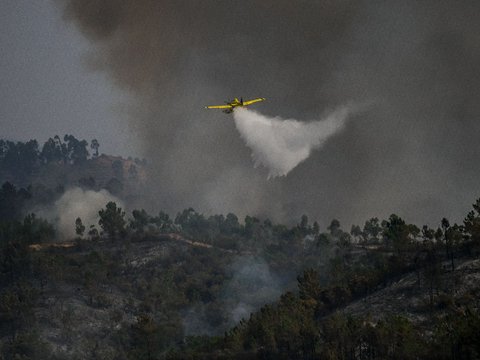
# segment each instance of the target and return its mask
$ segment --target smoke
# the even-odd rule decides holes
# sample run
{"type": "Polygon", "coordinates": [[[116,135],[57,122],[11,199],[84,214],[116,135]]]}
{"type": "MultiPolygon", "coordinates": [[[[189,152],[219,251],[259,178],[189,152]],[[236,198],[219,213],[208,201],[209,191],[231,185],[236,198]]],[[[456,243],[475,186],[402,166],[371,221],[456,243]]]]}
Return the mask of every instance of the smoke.
{"type": "Polygon", "coordinates": [[[42,209],[36,212],[42,217],[48,219],[55,224],[59,234],[62,239],[71,239],[76,236],[75,229],[75,220],[80,217],[84,226],[88,229],[92,225],[98,225],[99,216],[98,213],[108,202],[113,201],[119,206],[123,207],[122,201],[115,197],[105,190],[96,191],[86,190],[76,187],[66,191],[53,205],[50,209],[42,209]]]}
{"type": "MultiPolygon", "coordinates": [[[[156,206],[174,212],[190,206],[211,213],[244,211],[253,215],[265,214],[277,221],[293,221],[305,213],[325,225],[334,217],[344,223],[360,223],[373,216],[385,217],[394,212],[410,221],[435,224],[444,216],[460,220],[478,194],[479,163],[480,113],[480,4],[478,0],[372,1],[342,0],[309,1],[271,0],[247,0],[232,8],[231,2],[180,0],[63,0],[66,16],[92,42],[89,67],[107,74],[116,85],[129,92],[130,131],[138,137],[144,155],[152,166],[150,197],[155,198],[156,206]],[[300,163],[287,175],[268,180],[264,169],[251,167],[251,153],[226,115],[204,111],[203,106],[237,96],[263,96],[270,100],[262,104],[262,113],[268,116],[280,114],[286,118],[313,119],[325,109],[335,109],[344,104],[376,100],[375,105],[324,145],[321,152],[311,151],[309,160],[300,163]]],[[[287,166],[273,168],[278,173],[285,173],[287,166]]],[[[257,161],[268,162],[263,153],[257,161]]]]}
{"type": "Polygon", "coordinates": [[[252,156],[255,166],[262,165],[269,169],[269,177],[285,176],[301,162],[307,159],[313,149],[318,149],[331,137],[343,129],[349,111],[344,107],[330,114],[324,120],[303,123],[293,119],[283,119],[279,117],[271,118],[254,111],[240,108],[234,111],[235,124],[243,139],[252,150],[252,156]]]}
{"type": "Polygon", "coordinates": [[[266,303],[276,301],[285,288],[280,278],[271,272],[269,265],[261,257],[243,256],[238,258],[232,263],[231,268],[233,275],[232,279],[226,284],[224,291],[224,298],[227,304],[226,309],[231,326],[237,323],[243,318],[248,319],[250,313],[254,312],[266,303]]]}
{"type": "Polygon", "coordinates": [[[271,270],[268,264],[263,258],[256,256],[238,256],[226,270],[226,272],[230,278],[223,286],[221,294],[216,302],[208,304],[199,303],[188,309],[183,316],[183,326],[186,335],[218,335],[235,325],[242,319],[248,319],[250,314],[258,310],[267,303],[276,301],[288,285],[286,279],[282,279],[271,270]]]}

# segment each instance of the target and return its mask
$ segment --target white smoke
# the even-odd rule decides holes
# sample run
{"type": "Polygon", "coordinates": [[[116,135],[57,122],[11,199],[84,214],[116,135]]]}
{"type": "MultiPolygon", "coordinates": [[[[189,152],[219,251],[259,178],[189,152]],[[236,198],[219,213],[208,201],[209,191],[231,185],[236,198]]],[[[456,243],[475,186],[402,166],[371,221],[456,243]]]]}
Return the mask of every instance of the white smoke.
{"type": "Polygon", "coordinates": [[[184,313],[183,322],[184,331],[186,335],[218,335],[223,333],[233,326],[237,325],[240,320],[249,318],[250,314],[257,311],[266,304],[276,301],[287,287],[286,282],[271,270],[268,263],[261,257],[249,255],[243,255],[235,258],[225,271],[227,279],[222,287],[222,291],[215,302],[206,304],[202,303],[195,304],[184,313]]]}
{"type": "Polygon", "coordinates": [[[68,190],[55,202],[52,208],[42,210],[38,212],[41,217],[49,219],[55,223],[58,233],[62,239],[70,239],[76,237],[75,228],[75,220],[80,217],[87,232],[90,225],[98,225],[99,216],[98,213],[108,202],[113,201],[119,206],[123,208],[122,201],[112,195],[107,191],[103,189],[99,191],[85,190],[76,187],[68,190]]]}
{"type": "Polygon", "coordinates": [[[226,307],[231,326],[237,323],[243,318],[248,319],[250,313],[254,312],[267,303],[275,301],[280,296],[284,289],[280,278],[274,273],[270,269],[269,265],[263,258],[255,256],[243,256],[238,258],[231,264],[232,278],[224,287],[224,295],[226,303],[226,307]]]}
{"type": "Polygon", "coordinates": [[[235,109],[234,114],[235,124],[242,137],[246,142],[247,146],[251,148],[255,168],[261,164],[269,170],[269,177],[285,176],[300,163],[309,157],[313,149],[320,148],[329,138],[343,129],[349,112],[348,107],[342,107],[331,113],[322,120],[303,123],[293,119],[283,119],[279,117],[271,118],[250,110],[239,108],[235,109]]]}

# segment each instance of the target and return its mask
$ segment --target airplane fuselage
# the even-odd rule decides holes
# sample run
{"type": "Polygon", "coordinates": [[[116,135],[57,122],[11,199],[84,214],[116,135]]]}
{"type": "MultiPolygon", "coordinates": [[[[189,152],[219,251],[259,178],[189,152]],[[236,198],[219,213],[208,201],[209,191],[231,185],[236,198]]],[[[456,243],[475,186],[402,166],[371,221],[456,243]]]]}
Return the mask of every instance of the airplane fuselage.
{"type": "Polygon", "coordinates": [[[242,107],[244,106],[243,101],[244,100],[240,100],[240,101],[236,98],[229,102],[227,102],[227,105],[229,105],[232,107],[229,109],[225,109],[223,112],[228,114],[233,112],[233,110],[237,107],[242,107]]]}
{"type": "Polygon", "coordinates": [[[243,98],[238,99],[237,97],[229,102],[226,102],[225,105],[218,105],[206,106],[207,109],[222,109],[224,113],[228,114],[233,112],[235,108],[240,107],[245,107],[257,102],[263,101],[266,99],[264,98],[258,98],[250,100],[244,101],[243,102],[243,98]]]}

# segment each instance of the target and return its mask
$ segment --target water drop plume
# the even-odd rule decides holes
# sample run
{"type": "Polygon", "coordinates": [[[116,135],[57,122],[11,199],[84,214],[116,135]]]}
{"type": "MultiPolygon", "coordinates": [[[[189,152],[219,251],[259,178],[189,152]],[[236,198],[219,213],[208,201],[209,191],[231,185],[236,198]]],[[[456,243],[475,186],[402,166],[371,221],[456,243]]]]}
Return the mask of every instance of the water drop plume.
{"type": "Polygon", "coordinates": [[[308,158],[313,150],[322,147],[329,138],[338,133],[345,127],[345,123],[349,113],[349,108],[345,106],[330,113],[319,121],[303,122],[293,119],[283,119],[279,117],[269,117],[248,109],[241,108],[234,111],[235,124],[241,136],[252,151],[252,157],[255,167],[261,165],[268,169],[269,173],[268,177],[285,176],[300,163],[308,158]]]}

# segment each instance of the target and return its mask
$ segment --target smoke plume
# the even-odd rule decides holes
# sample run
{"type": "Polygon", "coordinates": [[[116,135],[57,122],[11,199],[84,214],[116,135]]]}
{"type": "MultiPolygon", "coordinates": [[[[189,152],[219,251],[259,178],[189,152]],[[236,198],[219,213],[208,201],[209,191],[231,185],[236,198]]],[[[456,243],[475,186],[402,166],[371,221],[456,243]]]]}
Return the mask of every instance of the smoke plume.
{"type": "Polygon", "coordinates": [[[251,256],[244,256],[238,258],[232,263],[231,268],[233,272],[233,277],[226,285],[224,289],[224,298],[227,303],[227,307],[231,323],[229,325],[237,324],[243,318],[247,320],[251,313],[257,310],[266,303],[274,301],[281,294],[284,289],[284,285],[279,277],[271,271],[269,266],[263,258],[251,256]]]}
{"type": "Polygon", "coordinates": [[[252,156],[255,166],[264,165],[269,171],[269,177],[285,176],[301,162],[308,158],[312,150],[321,147],[326,140],[343,129],[348,113],[347,108],[342,108],[332,113],[322,120],[303,123],[293,119],[283,119],[279,117],[271,118],[254,111],[240,108],[234,111],[235,124],[243,139],[252,150],[252,156]]]}
{"type": "Polygon", "coordinates": [[[113,201],[119,206],[123,207],[122,201],[115,197],[105,190],[96,191],[88,190],[84,190],[80,188],[73,188],[66,191],[54,204],[51,208],[37,211],[40,216],[50,220],[56,225],[57,231],[62,240],[71,239],[76,236],[75,229],[75,220],[80,217],[84,226],[88,229],[92,225],[98,226],[99,215],[98,213],[108,202],[113,201]]]}
{"type": "MultiPolygon", "coordinates": [[[[371,1],[348,0],[300,1],[282,0],[243,0],[240,7],[226,1],[164,0],[63,0],[66,15],[92,43],[90,68],[106,73],[116,85],[128,91],[131,97],[129,112],[132,133],[137,136],[153,169],[150,197],[156,197],[157,206],[173,212],[192,206],[204,212],[266,215],[276,221],[297,220],[304,212],[324,226],[334,217],[345,223],[360,223],[373,216],[385,217],[394,212],[410,221],[435,225],[442,216],[460,221],[478,194],[479,163],[480,113],[480,4],[479,0],[371,1]],[[375,104],[341,132],[323,145],[321,152],[312,151],[309,160],[299,164],[286,176],[267,180],[264,169],[251,167],[251,154],[227,115],[204,110],[204,106],[241,96],[261,96],[269,99],[260,105],[262,113],[268,116],[280,114],[286,118],[313,119],[325,109],[335,109],[344,104],[375,100],[375,104]]],[[[275,168],[280,174],[288,168],[275,168]]]]}
{"type": "Polygon", "coordinates": [[[223,285],[221,294],[217,302],[207,305],[200,303],[193,306],[184,313],[183,320],[184,331],[188,335],[218,335],[235,325],[242,319],[248,319],[250,314],[260,309],[264,304],[275,301],[287,287],[288,279],[283,279],[275,273],[264,259],[258,256],[238,256],[226,270],[227,276],[230,277],[223,285]],[[214,319],[216,324],[211,324],[214,319]]]}

